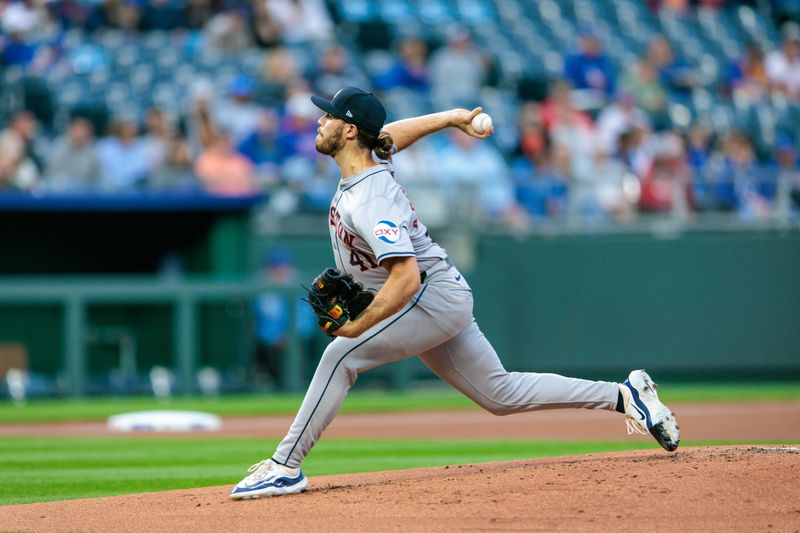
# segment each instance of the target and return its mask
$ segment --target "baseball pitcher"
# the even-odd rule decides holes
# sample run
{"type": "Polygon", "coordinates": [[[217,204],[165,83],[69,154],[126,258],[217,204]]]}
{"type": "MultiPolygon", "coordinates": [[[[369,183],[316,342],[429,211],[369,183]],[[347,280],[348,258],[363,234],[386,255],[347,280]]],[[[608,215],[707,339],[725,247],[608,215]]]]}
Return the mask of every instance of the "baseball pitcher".
{"type": "Polygon", "coordinates": [[[395,177],[390,156],[429,134],[454,126],[481,140],[492,134],[492,128],[478,134],[471,121],[483,110],[456,109],[384,124],[387,114],[375,95],[349,86],[329,100],[314,96],[311,101],[324,112],[317,125],[316,150],[335,159],[342,176],[330,207],[328,223],[336,269],[327,269],[312,283],[307,295],[323,330],[334,338],[323,354],[300,409],[287,434],[271,457],[252,466],[248,475],[232,489],[231,498],[238,499],[302,492],[309,482],[300,469],[301,463],[335,416],[359,373],[383,364],[414,356],[419,357],[435,374],[493,414],[500,415],[543,409],[576,408],[615,410],[625,415],[629,432],[650,433],[668,452],[678,449],[679,431],[674,415],[659,399],[653,381],[643,370],[634,370],[623,384],[569,378],[554,374],[507,372],[472,316],[473,292],[444,249],[433,241],[395,177]]]}

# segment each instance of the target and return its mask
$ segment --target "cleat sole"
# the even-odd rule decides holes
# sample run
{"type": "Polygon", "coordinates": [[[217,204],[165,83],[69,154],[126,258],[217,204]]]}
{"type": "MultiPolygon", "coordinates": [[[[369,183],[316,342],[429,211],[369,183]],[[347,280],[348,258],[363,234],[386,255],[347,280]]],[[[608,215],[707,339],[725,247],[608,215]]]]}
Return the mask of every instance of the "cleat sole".
{"type": "Polygon", "coordinates": [[[651,434],[662,447],[666,450],[672,452],[678,448],[680,440],[674,441],[670,439],[664,426],[663,422],[661,422],[656,424],[649,430],[651,434]]]}

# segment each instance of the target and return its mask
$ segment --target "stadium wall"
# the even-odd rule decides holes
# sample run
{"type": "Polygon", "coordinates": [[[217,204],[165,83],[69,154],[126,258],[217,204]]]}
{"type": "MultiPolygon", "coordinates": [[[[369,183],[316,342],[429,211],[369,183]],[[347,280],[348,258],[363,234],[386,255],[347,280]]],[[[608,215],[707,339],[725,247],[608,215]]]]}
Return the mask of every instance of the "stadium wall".
{"type": "MultiPolygon", "coordinates": [[[[663,239],[649,234],[535,237],[522,240],[506,236],[482,236],[477,239],[475,268],[465,272],[476,294],[475,317],[509,369],[554,372],[601,379],[615,379],[633,367],[644,367],[664,378],[697,379],[784,379],[800,377],[800,275],[800,236],[799,232],[694,233],[663,239]]],[[[31,371],[54,376],[65,369],[65,309],[53,302],[5,302],[0,296],[0,342],[20,342],[26,346],[31,371]]],[[[131,334],[137,341],[137,369],[144,373],[154,364],[174,366],[175,326],[168,304],[127,305],[123,299],[87,308],[88,329],[100,334],[122,330],[131,334]]],[[[223,298],[198,304],[197,353],[192,362],[221,369],[246,368],[252,349],[247,303],[240,298],[223,298]]],[[[279,245],[288,249],[304,279],[330,263],[329,244],[325,236],[294,237],[261,242],[259,249],[279,245]]],[[[102,342],[88,342],[85,369],[98,377],[119,365],[119,349],[102,342]]],[[[405,378],[431,375],[416,361],[377,370],[374,377],[402,387],[405,378]]],[[[87,380],[87,392],[93,391],[93,380],[87,380]]],[[[43,279],[44,285],[58,278],[43,279]]]]}
{"type": "MultiPolygon", "coordinates": [[[[509,369],[557,372],[612,379],[634,367],[645,367],[666,376],[683,379],[797,378],[800,371],[800,232],[691,232],[678,236],[660,237],[648,233],[518,238],[488,234],[478,238],[474,269],[465,272],[475,292],[476,306],[473,314],[509,369]]],[[[295,255],[297,264],[322,268],[330,262],[329,242],[324,238],[297,238],[281,243],[295,255]]]]}

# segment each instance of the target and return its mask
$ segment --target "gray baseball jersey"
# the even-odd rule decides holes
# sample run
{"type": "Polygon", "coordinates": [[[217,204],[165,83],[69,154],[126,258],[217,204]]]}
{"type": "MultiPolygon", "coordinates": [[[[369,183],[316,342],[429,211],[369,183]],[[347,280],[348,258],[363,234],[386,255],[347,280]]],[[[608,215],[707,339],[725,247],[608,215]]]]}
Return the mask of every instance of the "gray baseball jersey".
{"type": "Polygon", "coordinates": [[[272,457],[276,462],[295,468],[299,465],[335,416],[359,373],[392,361],[417,356],[438,376],[490,412],[500,415],[541,409],[572,408],[615,409],[619,393],[618,384],[570,378],[553,374],[507,372],[472,316],[473,304],[472,292],[463,276],[446,256],[445,250],[432,241],[400,186],[395,182],[391,163],[382,162],[364,172],[341,181],[331,205],[329,220],[334,257],[338,268],[351,273],[367,287],[379,290],[389,275],[379,263],[387,257],[415,256],[425,277],[420,289],[400,311],[375,325],[357,338],[338,337],[329,344],[322,356],[300,409],[289,431],[272,457]]]}
{"type": "Polygon", "coordinates": [[[338,269],[351,274],[367,288],[379,289],[386,281],[389,273],[378,264],[384,259],[390,257],[415,256],[422,272],[446,256],[446,251],[431,239],[426,228],[419,220],[408,197],[395,180],[393,167],[389,161],[380,161],[376,166],[340,182],[330,208],[328,220],[334,257],[338,269]]]}

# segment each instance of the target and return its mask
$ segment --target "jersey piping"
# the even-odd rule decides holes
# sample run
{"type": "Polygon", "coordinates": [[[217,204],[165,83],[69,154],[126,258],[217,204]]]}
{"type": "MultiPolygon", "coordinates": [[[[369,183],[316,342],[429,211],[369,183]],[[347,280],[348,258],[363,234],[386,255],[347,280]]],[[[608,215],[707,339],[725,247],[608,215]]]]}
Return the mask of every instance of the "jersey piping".
{"type": "Polygon", "coordinates": [[[317,409],[322,401],[325,394],[335,374],[336,370],[343,360],[354,351],[383,332],[398,321],[415,307],[429,285],[425,285],[410,307],[396,317],[389,323],[369,337],[346,352],[337,362],[334,366],[318,400],[314,408],[311,412],[303,428],[297,437],[295,443],[292,447],[284,462],[274,461],[287,466],[292,455],[303,434],[307,428],[317,409]]]}

